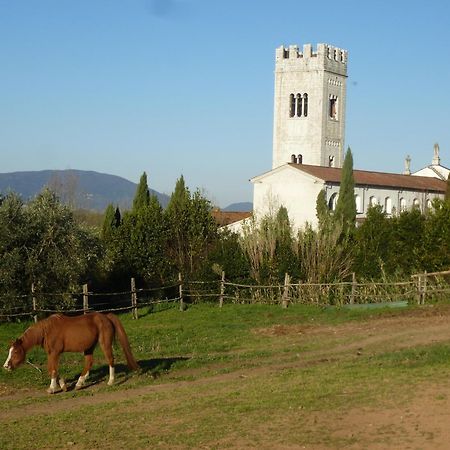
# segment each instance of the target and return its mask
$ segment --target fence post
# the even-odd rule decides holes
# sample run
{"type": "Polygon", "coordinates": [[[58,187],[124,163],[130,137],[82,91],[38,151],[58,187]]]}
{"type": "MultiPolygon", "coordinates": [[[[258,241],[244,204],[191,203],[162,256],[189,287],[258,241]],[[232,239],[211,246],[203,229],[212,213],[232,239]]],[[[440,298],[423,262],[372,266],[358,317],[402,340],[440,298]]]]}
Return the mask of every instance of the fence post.
{"type": "Polygon", "coordinates": [[[224,297],[225,285],[225,271],[222,271],[220,288],[220,292],[219,307],[222,308],[223,306],[224,297]]]}
{"type": "Polygon", "coordinates": [[[136,290],[135,277],[131,278],[131,297],[132,311],[132,315],[133,319],[138,319],[137,299],[137,294],[136,290]]]}
{"type": "Polygon", "coordinates": [[[421,274],[417,274],[417,304],[420,304],[421,300],[421,293],[422,289],[421,286],[422,276],[421,274]]]}
{"type": "Polygon", "coordinates": [[[285,273],[284,287],[283,291],[282,304],[283,309],[288,307],[288,294],[290,279],[288,273],[285,273]]]}
{"type": "Polygon", "coordinates": [[[87,313],[89,309],[88,290],[88,284],[84,284],[83,287],[83,309],[85,315],[87,313]]]}
{"type": "Polygon", "coordinates": [[[180,306],[180,311],[184,311],[185,307],[184,306],[183,292],[182,275],[180,272],[178,276],[179,280],[179,288],[180,306]]]}
{"type": "Polygon", "coordinates": [[[351,289],[350,304],[353,304],[354,302],[356,292],[357,284],[356,279],[356,275],[354,271],[352,274],[352,284],[351,289]]]}
{"type": "Polygon", "coordinates": [[[33,314],[33,318],[35,323],[38,321],[37,314],[37,303],[35,295],[35,285],[33,282],[31,287],[32,297],[33,314]]]}
{"type": "Polygon", "coordinates": [[[421,304],[425,304],[427,292],[427,271],[425,271],[423,275],[422,291],[422,295],[421,304]]]}

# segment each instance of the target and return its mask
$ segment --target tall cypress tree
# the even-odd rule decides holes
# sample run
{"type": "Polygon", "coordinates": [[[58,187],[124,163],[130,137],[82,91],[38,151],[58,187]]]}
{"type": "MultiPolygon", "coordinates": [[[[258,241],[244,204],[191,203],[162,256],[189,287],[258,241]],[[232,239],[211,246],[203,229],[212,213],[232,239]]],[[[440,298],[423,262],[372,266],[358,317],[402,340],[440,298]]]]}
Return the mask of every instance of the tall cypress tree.
{"type": "Polygon", "coordinates": [[[133,201],[132,212],[136,212],[140,209],[149,205],[150,199],[150,195],[147,180],[147,175],[144,171],[140,179],[133,201]]]}
{"type": "Polygon", "coordinates": [[[353,159],[351,149],[348,147],[345,157],[341,173],[341,180],[338,200],[336,205],[335,216],[337,220],[342,221],[343,231],[345,233],[350,233],[354,230],[356,219],[356,209],[354,189],[353,166],[353,159]]]}

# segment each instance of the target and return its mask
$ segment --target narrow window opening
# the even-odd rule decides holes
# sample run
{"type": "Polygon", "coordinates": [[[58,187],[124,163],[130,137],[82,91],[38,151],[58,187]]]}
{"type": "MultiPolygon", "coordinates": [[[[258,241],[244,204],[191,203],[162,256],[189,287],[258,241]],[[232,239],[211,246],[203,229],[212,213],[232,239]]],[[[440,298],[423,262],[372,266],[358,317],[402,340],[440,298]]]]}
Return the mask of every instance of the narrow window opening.
{"type": "Polygon", "coordinates": [[[304,117],[307,117],[308,115],[308,95],[306,92],[303,96],[303,113],[304,117]]]}
{"type": "Polygon", "coordinates": [[[329,167],[334,167],[334,163],[335,157],[333,155],[329,155],[329,167]]]}
{"type": "Polygon", "coordinates": [[[292,154],[291,157],[291,163],[297,163],[297,159],[295,154],[292,154]]]}
{"type": "Polygon", "coordinates": [[[329,101],[329,117],[333,119],[337,119],[337,97],[335,96],[330,96],[329,101]]]}
{"type": "Polygon", "coordinates": [[[301,94],[297,94],[297,117],[301,117],[302,113],[302,98],[301,94]]]}
{"type": "Polygon", "coordinates": [[[289,115],[290,117],[294,117],[295,113],[295,98],[294,94],[290,94],[290,106],[289,115]]]}
{"type": "Polygon", "coordinates": [[[302,154],[298,154],[297,160],[298,164],[302,164],[303,160],[303,158],[302,154]]]}

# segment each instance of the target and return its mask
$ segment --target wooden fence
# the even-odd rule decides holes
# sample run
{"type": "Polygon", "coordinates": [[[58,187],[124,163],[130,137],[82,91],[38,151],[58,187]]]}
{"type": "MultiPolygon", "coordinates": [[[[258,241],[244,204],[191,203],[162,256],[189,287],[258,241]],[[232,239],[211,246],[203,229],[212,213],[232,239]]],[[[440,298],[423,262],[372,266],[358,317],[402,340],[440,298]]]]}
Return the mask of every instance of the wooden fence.
{"type": "MultiPolygon", "coordinates": [[[[95,293],[88,290],[88,285],[84,285],[82,292],[54,294],[38,293],[33,285],[30,295],[20,296],[23,304],[19,307],[10,306],[0,310],[0,321],[31,315],[36,321],[39,315],[61,312],[70,313],[85,313],[93,310],[101,312],[122,312],[129,311],[136,320],[139,316],[138,309],[146,307],[152,307],[159,304],[178,305],[181,312],[186,309],[186,303],[217,302],[220,308],[226,303],[260,303],[280,305],[285,308],[292,304],[309,304],[321,306],[335,305],[340,306],[356,304],[375,304],[399,301],[418,304],[450,298],[450,271],[441,272],[414,274],[409,281],[391,283],[385,282],[358,282],[353,274],[352,281],[326,284],[294,282],[287,273],[283,285],[251,285],[228,282],[223,271],[219,280],[211,281],[184,281],[180,274],[176,283],[152,289],[137,289],[134,277],[130,281],[130,290],[125,292],[95,293]],[[47,305],[52,303],[51,299],[57,296],[71,298],[67,308],[42,307],[44,297],[47,305]]],[[[12,303],[15,297],[8,297],[8,303],[12,303]]]]}

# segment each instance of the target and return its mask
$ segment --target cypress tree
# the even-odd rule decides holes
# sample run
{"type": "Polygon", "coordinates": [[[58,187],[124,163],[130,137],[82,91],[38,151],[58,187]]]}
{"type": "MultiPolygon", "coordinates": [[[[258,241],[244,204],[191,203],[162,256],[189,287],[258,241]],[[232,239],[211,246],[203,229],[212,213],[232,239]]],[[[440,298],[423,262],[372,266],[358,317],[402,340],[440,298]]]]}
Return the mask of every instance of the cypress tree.
{"type": "Polygon", "coordinates": [[[351,149],[348,147],[345,157],[341,173],[341,180],[338,200],[336,205],[335,216],[338,220],[342,222],[343,230],[344,233],[350,233],[354,230],[356,219],[356,209],[354,189],[353,166],[353,159],[351,149]]]}
{"type": "Polygon", "coordinates": [[[113,204],[109,204],[106,209],[105,212],[101,235],[102,239],[106,242],[110,240],[114,233],[116,229],[120,226],[121,218],[120,211],[118,207],[114,208],[113,204]]]}
{"type": "Polygon", "coordinates": [[[323,229],[329,225],[330,221],[330,211],[329,211],[326,199],[326,194],[325,190],[321,190],[318,195],[316,201],[316,216],[318,220],[319,224],[319,229],[323,229]]]}
{"type": "Polygon", "coordinates": [[[140,209],[149,205],[150,199],[150,195],[147,180],[147,176],[145,171],[141,176],[133,201],[132,212],[136,212],[140,209]]]}

